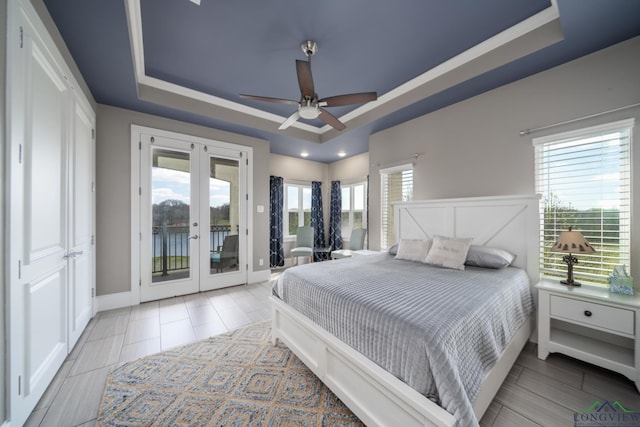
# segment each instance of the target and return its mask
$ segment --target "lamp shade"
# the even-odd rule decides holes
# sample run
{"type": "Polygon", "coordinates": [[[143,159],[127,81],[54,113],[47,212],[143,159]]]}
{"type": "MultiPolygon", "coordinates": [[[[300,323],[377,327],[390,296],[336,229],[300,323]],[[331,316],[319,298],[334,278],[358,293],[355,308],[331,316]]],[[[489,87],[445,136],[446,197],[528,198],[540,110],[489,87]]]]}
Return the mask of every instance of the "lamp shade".
{"type": "Polygon", "coordinates": [[[596,252],[596,251],[585,238],[580,231],[571,230],[571,226],[568,231],[561,232],[556,243],[551,247],[551,252],[578,254],[587,254],[596,252]]]}

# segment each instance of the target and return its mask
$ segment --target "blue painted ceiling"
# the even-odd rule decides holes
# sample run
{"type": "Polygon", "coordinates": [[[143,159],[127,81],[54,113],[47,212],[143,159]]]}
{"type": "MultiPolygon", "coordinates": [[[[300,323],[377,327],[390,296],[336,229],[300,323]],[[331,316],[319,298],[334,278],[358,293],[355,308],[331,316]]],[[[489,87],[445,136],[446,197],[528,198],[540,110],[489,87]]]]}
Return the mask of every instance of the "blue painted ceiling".
{"type": "Polygon", "coordinates": [[[338,160],[337,151],[344,150],[349,157],[367,151],[370,134],[601,49],[640,34],[640,0],[554,0],[553,4],[548,0],[322,0],[275,0],[258,2],[246,0],[201,0],[200,6],[188,0],[43,0],[97,102],[270,140],[272,153],[295,156],[306,150],[311,160],[330,162],[338,160]],[[295,69],[295,59],[306,59],[299,45],[305,40],[315,40],[320,47],[311,64],[316,91],[320,97],[375,90],[379,97],[390,97],[394,89],[453,59],[485,41],[552,9],[558,14],[562,37],[535,51],[470,76],[465,80],[425,96],[416,96],[376,114],[363,114],[361,119],[351,120],[347,114],[358,114],[360,105],[327,109],[345,122],[348,128],[341,132],[323,130],[321,121],[302,121],[309,125],[304,130],[278,131],[278,121],[257,124],[253,118],[257,110],[277,115],[283,120],[296,110],[294,106],[238,98],[240,93],[297,100],[299,92],[295,69]],[[134,60],[136,53],[144,67],[143,74],[157,82],[166,82],[194,93],[232,102],[236,111],[232,114],[211,114],[210,110],[181,109],[168,96],[162,104],[139,95],[139,78],[135,74],[134,60]],[[133,49],[129,30],[140,24],[143,51],[133,49]],[[141,18],[137,20],[131,13],[131,5],[137,6],[141,18]]]}

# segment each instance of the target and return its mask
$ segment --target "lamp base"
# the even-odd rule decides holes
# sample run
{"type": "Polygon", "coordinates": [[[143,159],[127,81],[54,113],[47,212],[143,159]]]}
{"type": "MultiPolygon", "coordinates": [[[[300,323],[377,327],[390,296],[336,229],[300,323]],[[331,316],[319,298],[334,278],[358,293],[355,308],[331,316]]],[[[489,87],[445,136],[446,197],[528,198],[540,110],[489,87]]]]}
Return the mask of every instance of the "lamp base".
{"type": "Polygon", "coordinates": [[[574,280],[563,280],[559,283],[572,287],[580,287],[581,285],[581,283],[573,281],[574,280]]]}

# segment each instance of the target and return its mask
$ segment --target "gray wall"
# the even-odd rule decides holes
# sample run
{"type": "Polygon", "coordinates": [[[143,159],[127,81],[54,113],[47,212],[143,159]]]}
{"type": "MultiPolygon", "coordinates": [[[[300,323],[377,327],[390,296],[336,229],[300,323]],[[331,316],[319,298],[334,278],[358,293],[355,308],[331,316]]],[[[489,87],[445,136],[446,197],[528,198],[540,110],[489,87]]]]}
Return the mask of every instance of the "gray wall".
{"type": "Polygon", "coordinates": [[[253,212],[253,225],[250,229],[253,240],[253,269],[257,271],[268,269],[269,247],[269,220],[268,216],[269,196],[269,142],[253,138],[123,109],[98,104],[97,117],[96,162],[96,185],[97,207],[96,253],[97,257],[96,276],[97,295],[131,291],[131,250],[130,246],[131,214],[130,192],[131,180],[131,125],[134,124],[252,147],[253,151],[253,204],[250,208],[253,212]],[[256,213],[256,205],[264,205],[265,213],[256,213]],[[259,266],[258,261],[262,257],[265,261],[265,266],[259,266]]]}
{"type": "MultiPolygon", "coordinates": [[[[640,124],[640,108],[633,108],[584,120],[523,136],[518,135],[521,130],[553,124],[640,103],[640,36],[625,42],[424,116],[370,136],[369,152],[371,164],[384,166],[409,162],[401,159],[416,153],[425,153],[414,162],[414,199],[424,199],[490,195],[529,194],[534,192],[534,153],[532,138],[632,117],[636,117],[636,130],[640,124]]],[[[380,190],[379,167],[372,166],[370,172],[370,247],[378,249],[380,242],[380,190]]],[[[640,226],[632,229],[632,254],[640,254],[640,226]]],[[[640,211],[640,186],[632,186],[635,213],[640,211]]],[[[640,278],[640,262],[632,265],[632,275],[640,278]]],[[[633,150],[634,164],[640,166],[640,150],[633,150]]],[[[636,147],[640,133],[635,130],[636,147]]]]}

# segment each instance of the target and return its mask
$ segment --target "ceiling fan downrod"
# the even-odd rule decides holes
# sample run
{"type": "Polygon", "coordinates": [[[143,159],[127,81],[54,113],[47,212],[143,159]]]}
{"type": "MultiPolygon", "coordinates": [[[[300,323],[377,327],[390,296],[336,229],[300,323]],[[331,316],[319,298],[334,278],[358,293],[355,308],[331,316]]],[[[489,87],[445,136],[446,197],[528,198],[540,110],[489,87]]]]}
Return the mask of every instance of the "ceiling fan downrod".
{"type": "Polygon", "coordinates": [[[307,40],[308,41],[304,41],[301,45],[301,49],[310,60],[310,57],[316,54],[318,50],[318,46],[316,42],[315,41],[307,40]]]}

